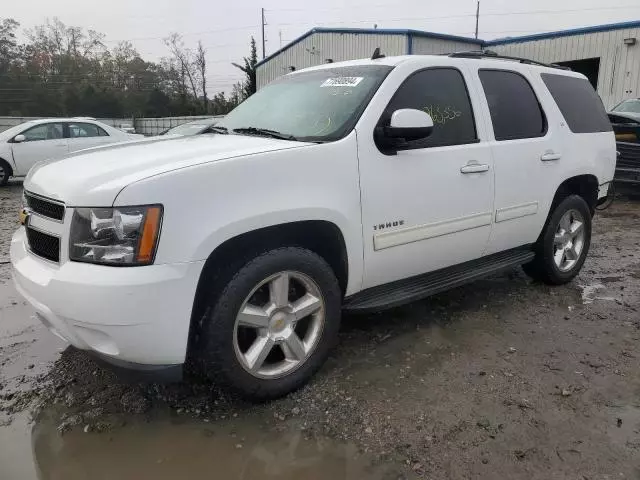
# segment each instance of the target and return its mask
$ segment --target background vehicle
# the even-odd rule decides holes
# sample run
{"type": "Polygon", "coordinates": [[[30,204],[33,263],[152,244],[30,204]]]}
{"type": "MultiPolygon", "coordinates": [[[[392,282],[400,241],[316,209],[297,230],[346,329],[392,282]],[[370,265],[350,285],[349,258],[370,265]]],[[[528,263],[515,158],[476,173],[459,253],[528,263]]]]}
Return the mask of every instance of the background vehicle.
{"type": "Polygon", "coordinates": [[[126,133],[134,134],[136,133],[135,129],[133,125],[129,123],[121,123],[118,128],[121,130],[126,133]]]}
{"type": "Polygon", "coordinates": [[[402,56],[328,64],[292,73],[259,90],[214,126],[216,135],[150,141],[101,149],[34,168],[24,182],[28,218],[12,239],[11,257],[16,285],[47,326],[76,346],[120,367],[175,375],[188,360],[213,379],[253,399],[276,398],[301,386],[322,366],[338,336],[341,311],[368,312],[413,301],[520,264],[530,276],[550,284],[566,284],[578,274],[589,252],[592,219],[597,203],[605,198],[615,170],[615,140],[602,103],[584,75],[527,61],[471,52],[440,56],[402,56]]]}
{"type": "Polygon", "coordinates": [[[128,134],[122,131],[88,118],[68,118],[35,120],[23,123],[0,133],[0,186],[5,185],[11,177],[22,177],[26,175],[31,167],[42,160],[54,160],[76,151],[101,145],[144,138],[143,136],[128,134]]]}
{"type": "Polygon", "coordinates": [[[211,118],[209,119],[201,119],[179,125],[161,133],[161,135],[175,135],[186,136],[202,134],[211,132],[210,128],[220,120],[217,118],[211,118]]]}

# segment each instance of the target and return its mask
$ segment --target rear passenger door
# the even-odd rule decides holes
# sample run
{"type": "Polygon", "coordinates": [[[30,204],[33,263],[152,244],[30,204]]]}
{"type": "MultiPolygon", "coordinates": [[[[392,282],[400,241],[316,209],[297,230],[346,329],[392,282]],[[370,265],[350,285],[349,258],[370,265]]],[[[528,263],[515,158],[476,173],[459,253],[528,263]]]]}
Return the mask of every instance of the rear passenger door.
{"type": "Polygon", "coordinates": [[[72,152],[84,149],[109,143],[113,141],[106,131],[99,126],[92,123],[78,122],[68,123],[69,135],[69,151],[72,152]]]}
{"type": "Polygon", "coordinates": [[[514,66],[513,69],[486,69],[480,68],[476,70],[484,95],[486,109],[493,131],[491,146],[495,169],[495,183],[494,224],[486,253],[490,254],[535,242],[544,224],[557,184],[556,180],[561,174],[563,147],[559,130],[561,126],[557,120],[558,115],[548,116],[541,98],[546,92],[538,74],[532,74],[527,66],[514,66]],[[549,120],[556,117],[556,121],[549,120]]]}

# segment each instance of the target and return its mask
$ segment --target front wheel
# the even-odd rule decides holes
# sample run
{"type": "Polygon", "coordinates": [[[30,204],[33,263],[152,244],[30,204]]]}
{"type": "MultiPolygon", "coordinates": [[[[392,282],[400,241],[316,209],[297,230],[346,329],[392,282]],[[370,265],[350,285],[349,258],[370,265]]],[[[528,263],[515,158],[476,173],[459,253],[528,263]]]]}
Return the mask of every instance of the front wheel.
{"type": "Polygon", "coordinates": [[[558,285],[568,283],[580,272],[589,250],[591,240],[592,218],[588,205],[582,197],[576,195],[572,195],[559,202],[548,221],[542,234],[536,245],[536,256],[533,261],[522,268],[533,278],[549,284],[558,285]]]}
{"type": "Polygon", "coordinates": [[[9,165],[4,160],[0,159],[0,186],[5,186],[8,182],[10,177],[11,171],[11,169],[9,165]]]}
{"type": "Polygon", "coordinates": [[[316,254],[303,248],[288,247],[276,249],[255,257],[239,269],[212,303],[199,329],[196,345],[196,360],[209,378],[230,387],[249,399],[262,400],[280,397],[304,385],[327,359],[331,348],[336,342],[340,323],[341,307],[341,294],[337,279],[328,264],[316,254]]]}

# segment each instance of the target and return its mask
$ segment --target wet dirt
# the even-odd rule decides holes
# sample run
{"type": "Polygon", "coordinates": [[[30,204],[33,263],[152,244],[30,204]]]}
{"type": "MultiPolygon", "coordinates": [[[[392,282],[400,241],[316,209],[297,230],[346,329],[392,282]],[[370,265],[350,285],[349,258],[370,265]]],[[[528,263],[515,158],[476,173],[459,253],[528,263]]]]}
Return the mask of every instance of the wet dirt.
{"type": "MultiPolygon", "coordinates": [[[[640,202],[621,200],[596,216],[591,251],[580,277],[566,287],[550,287],[532,282],[519,270],[481,281],[426,300],[377,315],[344,317],[340,344],[326,365],[307,387],[281,400],[263,405],[250,405],[203,383],[172,385],[127,385],[93,363],[83,352],[63,348],[35,319],[12,287],[7,266],[0,264],[0,439],[0,479],[151,478],[473,478],[546,479],[640,478],[640,202]]],[[[6,255],[20,196],[20,186],[0,190],[0,261],[6,255]]]]}

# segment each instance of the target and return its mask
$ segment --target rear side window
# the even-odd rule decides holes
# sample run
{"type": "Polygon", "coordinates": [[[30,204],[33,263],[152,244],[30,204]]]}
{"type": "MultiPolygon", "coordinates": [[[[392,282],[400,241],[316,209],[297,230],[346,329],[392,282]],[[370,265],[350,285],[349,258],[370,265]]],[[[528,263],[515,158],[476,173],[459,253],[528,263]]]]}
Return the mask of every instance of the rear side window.
{"type": "Polygon", "coordinates": [[[540,137],[546,134],[546,120],[539,102],[529,82],[521,75],[515,72],[498,70],[479,70],[479,76],[488,102],[496,140],[500,141],[540,137]]]}
{"type": "Polygon", "coordinates": [[[570,128],[573,133],[590,133],[611,131],[612,127],[601,100],[587,79],[544,73],[541,76],[570,128]]]}
{"type": "Polygon", "coordinates": [[[407,108],[422,110],[428,113],[432,118],[434,125],[433,133],[425,139],[409,142],[409,148],[414,149],[475,143],[477,139],[475,124],[472,108],[464,79],[458,70],[451,68],[432,68],[414,73],[401,85],[390,102],[381,121],[382,125],[388,124],[394,111],[407,108]]]}

